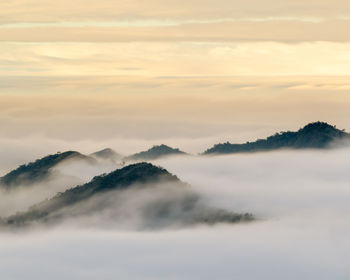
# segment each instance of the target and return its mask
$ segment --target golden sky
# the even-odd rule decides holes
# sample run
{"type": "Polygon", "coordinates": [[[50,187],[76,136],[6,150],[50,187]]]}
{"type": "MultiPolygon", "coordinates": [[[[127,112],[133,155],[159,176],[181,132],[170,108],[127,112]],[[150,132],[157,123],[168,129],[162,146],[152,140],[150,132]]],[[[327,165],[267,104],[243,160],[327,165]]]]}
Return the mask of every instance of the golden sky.
{"type": "Polygon", "coordinates": [[[192,141],[205,138],[209,142],[229,140],[242,141],[267,135],[275,130],[295,129],[310,121],[321,120],[328,121],[350,130],[350,120],[348,112],[350,81],[350,2],[342,0],[249,0],[243,1],[221,0],[146,0],[98,0],[53,1],[41,0],[8,0],[0,2],[0,118],[2,125],[1,137],[20,137],[41,135],[58,139],[112,139],[126,138],[173,142],[177,139],[192,141]]]}

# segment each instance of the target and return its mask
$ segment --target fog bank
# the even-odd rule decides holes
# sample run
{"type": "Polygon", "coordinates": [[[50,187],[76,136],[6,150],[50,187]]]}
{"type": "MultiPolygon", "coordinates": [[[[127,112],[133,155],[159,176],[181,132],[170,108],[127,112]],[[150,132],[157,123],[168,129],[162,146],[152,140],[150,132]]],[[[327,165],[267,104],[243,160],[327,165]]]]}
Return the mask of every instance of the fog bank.
{"type": "Polygon", "coordinates": [[[179,279],[183,280],[202,279],[278,280],[283,279],[310,279],[314,280],[349,279],[350,273],[348,262],[350,255],[350,225],[348,220],[350,192],[349,183],[350,149],[340,149],[332,151],[286,151],[211,157],[177,157],[160,160],[155,162],[175,174],[182,180],[192,185],[192,189],[201,195],[205,202],[209,205],[239,212],[248,211],[259,217],[260,221],[247,224],[204,226],[165,229],[160,231],[148,230],[139,231],[104,227],[88,227],[84,225],[66,223],[51,229],[17,233],[1,233],[0,251],[2,278],[12,280],[63,279],[179,279]]]}

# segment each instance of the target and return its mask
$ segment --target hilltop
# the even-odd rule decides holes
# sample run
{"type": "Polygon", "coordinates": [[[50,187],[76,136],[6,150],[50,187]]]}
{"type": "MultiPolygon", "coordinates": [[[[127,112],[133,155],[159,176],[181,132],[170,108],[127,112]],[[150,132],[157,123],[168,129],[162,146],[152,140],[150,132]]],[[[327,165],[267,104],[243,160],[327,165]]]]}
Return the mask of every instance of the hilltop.
{"type": "Polygon", "coordinates": [[[98,159],[110,160],[113,161],[121,159],[123,156],[113,150],[114,149],[109,148],[105,148],[105,149],[95,152],[89,155],[91,156],[98,159]]]}
{"type": "Polygon", "coordinates": [[[223,154],[247,152],[252,152],[274,150],[285,148],[294,149],[323,149],[328,148],[337,141],[349,138],[350,140],[349,134],[342,130],[337,129],[336,127],[324,122],[315,122],[309,124],[295,132],[290,131],[277,133],[276,134],[265,139],[260,139],[254,142],[247,142],[243,144],[232,144],[228,142],[227,143],[217,144],[203,153],[205,154],[223,154]]]}
{"type": "Polygon", "coordinates": [[[52,168],[63,162],[70,160],[83,160],[94,164],[94,159],[75,151],[66,151],[68,152],[58,153],[44,157],[33,162],[19,166],[19,167],[0,178],[0,185],[8,189],[21,185],[31,185],[49,178],[51,174],[52,168]]]}
{"type": "MultiPolygon", "coordinates": [[[[58,194],[52,198],[44,201],[29,208],[27,212],[19,213],[7,218],[2,219],[2,225],[28,225],[32,223],[39,223],[52,222],[69,218],[75,213],[79,212],[79,215],[88,215],[99,211],[105,207],[122,207],[118,210],[123,213],[137,212],[141,216],[150,224],[156,224],[159,219],[164,224],[181,223],[185,224],[226,222],[230,223],[242,221],[249,221],[253,219],[250,214],[237,214],[222,210],[213,209],[200,204],[199,197],[190,190],[188,185],[180,181],[176,176],[171,174],[166,170],[148,163],[137,163],[125,167],[104,175],[94,177],[89,183],[70,189],[58,194]],[[140,194],[146,195],[155,200],[145,200],[144,204],[127,203],[131,198],[126,201],[115,202],[125,191],[133,189],[132,198],[140,199],[140,194]],[[157,184],[160,189],[165,188],[166,197],[162,196],[157,199],[157,189],[153,187],[157,184]],[[102,197],[106,200],[97,200],[102,197]],[[93,203],[95,197],[97,202],[93,203]]],[[[114,217],[118,216],[117,211],[114,217]]]]}
{"type": "Polygon", "coordinates": [[[126,161],[130,161],[147,160],[152,160],[157,159],[163,157],[174,155],[186,155],[186,153],[176,148],[172,148],[166,145],[162,144],[163,145],[154,146],[146,151],[143,151],[130,156],[129,156],[123,159],[126,161]]]}

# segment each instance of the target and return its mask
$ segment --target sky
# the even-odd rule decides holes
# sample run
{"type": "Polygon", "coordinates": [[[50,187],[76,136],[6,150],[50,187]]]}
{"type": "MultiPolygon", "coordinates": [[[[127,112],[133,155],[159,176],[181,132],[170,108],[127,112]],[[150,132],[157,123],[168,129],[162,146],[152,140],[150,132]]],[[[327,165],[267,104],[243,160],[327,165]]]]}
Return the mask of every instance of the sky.
{"type": "Polygon", "coordinates": [[[348,96],[350,68],[350,3],[342,0],[285,0],[211,1],[207,0],[169,1],[151,0],[147,1],[83,0],[74,1],[10,0],[0,2],[0,117],[1,127],[0,138],[5,142],[15,138],[24,142],[35,139],[61,142],[55,150],[77,147],[90,152],[94,146],[111,146],[120,152],[135,152],[150,145],[163,143],[177,146],[190,152],[199,153],[215,143],[225,141],[240,142],[251,141],[281,130],[297,129],[309,122],[323,120],[350,131],[348,112],[350,100],[348,96]]]}

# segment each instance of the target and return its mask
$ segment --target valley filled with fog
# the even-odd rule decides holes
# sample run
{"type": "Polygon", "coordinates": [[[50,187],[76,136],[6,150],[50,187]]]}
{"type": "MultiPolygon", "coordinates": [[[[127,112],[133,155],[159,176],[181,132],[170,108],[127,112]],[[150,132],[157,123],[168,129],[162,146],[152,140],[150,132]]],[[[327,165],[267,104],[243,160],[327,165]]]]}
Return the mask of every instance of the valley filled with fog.
{"type": "MultiPolygon", "coordinates": [[[[215,156],[174,156],[151,161],[156,165],[164,168],[189,185],[190,191],[198,194],[205,205],[239,213],[252,213],[256,220],[248,223],[227,224],[223,223],[212,224],[180,225],[159,228],[135,227],[129,225],[144,218],[138,214],[144,204],[154,200],[167,201],[180,197],[182,193],[173,192],[170,186],[160,185],[134,193],[126,193],[117,200],[112,196],[90,202],[94,206],[108,202],[115,212],[104,211],[82,217],[73,218],[52,226],[20,230],[3,230],[0,234],[0,268],[2,279],[202,279],[348,279],[350,272],[347,262],[350,256],[350,224],[348,220],[350,192],[349,185],[350,148],[339,148],[331,150],[282,151],[215,156]],[[119,212],[118,222],[110,223],[119,212]]],[[[70,162],[57,167],[51,179],[34,186],[29,190],[22,188],[17,191],[1,194],[1,216],[6,216],[25,209],[30,206],[76,185],[85,183],[95,176],[121,167],[118,162],[100,161],[93,165],[81,162],[70,162]]]]}

